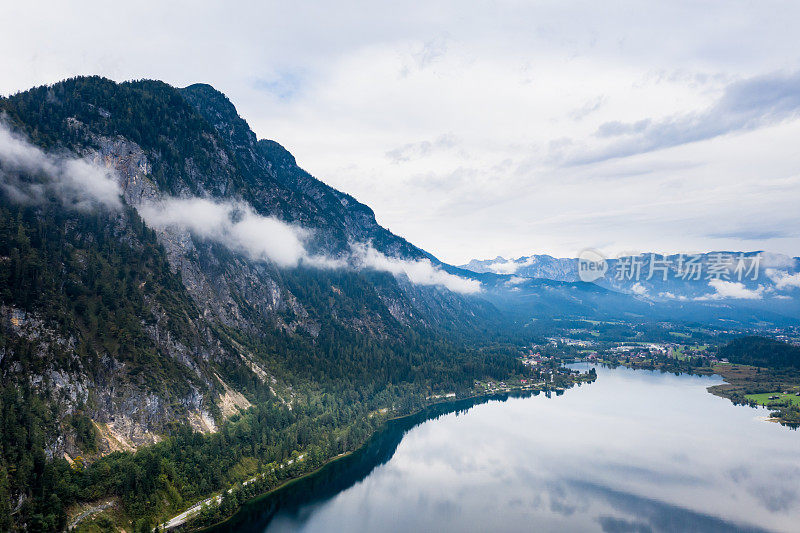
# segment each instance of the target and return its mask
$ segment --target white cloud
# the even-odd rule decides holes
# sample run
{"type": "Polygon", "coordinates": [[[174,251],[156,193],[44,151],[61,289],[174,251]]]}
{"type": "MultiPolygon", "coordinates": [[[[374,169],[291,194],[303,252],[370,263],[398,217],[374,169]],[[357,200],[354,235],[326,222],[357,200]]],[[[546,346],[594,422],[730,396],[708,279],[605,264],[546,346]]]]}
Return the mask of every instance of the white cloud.
{"type": "Polygon", "coordinates": [[[231,249],[245,254],[254,260],[270,261],[282,267],[295,267],[301,263],[316,268],[368,268],[388,272],[396,276],[406,276],[413,284],[442,286],[454,292],[469,294],[481,291],[480,282],[452,275],[435,266],[427,259],[412,261],[388,257],[367,244],[352,244],[350,256],[336,258],[308,253],[307,244],[311,234],[309,230],[269,217],[257,214],[249,205],[239,202],[223,202],[202,198],[168,198],[156,203],[145,204],[139,207],[139,212],[147,224],[156,228],[173,228],[186,229],[201,238],[213,240],[231,249]]]}
{"type": "Polygon", "coordinates": [[[764,268],[785,269],[789,269],[794,268],[796,262],[794,258],[786,255],[768,252],[762,252],[761,255],[760,266],[764,268]]]}
{"type": "Polygon", "coordinates": [[[649,295],[648,290],[645,286],[638,282],[631,287],[631,292],[636,295],[641,296],[647,296],[649,295]]]}
{"type": "Polygon", "coordinates": [[[684,301],[688,300],[688,297],[684,295],[675,295],[674,293],[667,291],[659,293],[659,297],[670,300],[675,300],[684,301]]]}
{"type": "Polygon", "coordinates": [[[245,253],[253,260],[269,260],[283,267],[297,266],[301,260],[310,259],[304,245],[310,234],[307,230],[283,222],[275,218],[258,215],[247,204],[231,202],[219,202],[203,198],[169,198],[157,203],[145,204],[139,207],[139,212],[147,224],[156,228],[176,227],[186,229],[202,238],[214,240],[230,248],[245,253]]]}
{"type": "Polygon", "coordinates": [[[777,290],[781,290],[789,288],[800,288],[800,272],[792,274],[786,272],[773,269],[767,269],[766,272],[767,276],[773,281],[777,290]]]}
{"type": "MultiPolygon", "coordinates": [[[[165,198],[157,202],[141,204],[137,210],[148,225],[155,228],[178,228],[187,230],[201,238],[213,240],[254,260],[270,261],[281,267],[294,267],[301,263],[316,268],[341,268],[353,265],[359,268],[370,268],[405,276],[414,284],[443,286],[454,292],[469,294],[481,291],[480,282],[449,274],[425,259],[410,261],[387,257],[369,245],[353,244],[350,256],[337,258],[309,253],[306,246],[311,234],[310,230],[256,213],[247,203],[196,198],[165,198]]],[[[10,130],[4,123],[0,121],[0,187],[14,202],[39,203],[54,195],[68,208],[89,209],[100,205],[115,209],[122,206],[121,189],[112,171],[80,158],[47,154],[10,130]],[[37,177],[37,182],[26,179],[31,173],[37,177]]]]}
{"type": "Polygon", "coordinates": [[[696,298],[696,300],[740,299],[761,299],[762,295],[765,291],[764,287],[760,286],[755,289],[748,289],[743,283],[727,281],[719,279],[714,279],[709,281],[709,286],[715,289],[715,293],[710,294],[696,298]]]}
{"type": "Polygon", "coordinates": [[[485,266],[487,269],[497,274],[515,274],[521,268],[532,265],[535,261],[535,257],[532,256],[523,258],[515,260],[499,260],[485,266]]]}
{"type": "Polygon", "coordinates": [[[50,154],[33,145],[21,136],[11,131],[4,121],[0,119],[0,188],[14,201],[22,203],[41,203],[51,196],[57,198],[65,207],[86,210],[99,206],[114,209],[121,208],[121,189],[112,170],[80,158],[50,154]],[[30,177],[36,178],[33,182],[30,177]]]}
{"type": "Polygon", "coordinates": [[[402,146],[386,152],[386,157],[392,161],[398,163],[420,158],[426,157],[435,152],[441,150],[447,150],[456,147],[458,143],[458,139],[451,134],[443,134],[433,141],[423,141],[415,143],[409,143],[402,146]]]}
{"type": "Polygon", "coordinates": [[[13,170],[52,175],[57,174],[58,169],[53,159],[49,157],[39,148],[31,144],[21,136],[13,133],[3,120],[0,124],[0,161],[7,170],[13,170]]]}
{"type": "Polygon", "coordinates": [[[380,252],[370,245],[359,244],[353,246],[353,254],[357,265],[362,268],[371,268],[376,270],[385,271],[397,276],[402,275],[407,277],[413,284],[442,286],[454,292],[465,294],[473,294],[482,291],[480,281],[464,278],[448,273],[433,265],[429,259],[423,259],[411,261],[388,257],[380,252]]]}
{"type": "Polygon", "coordinates": [[[105,168],[83,159],[64,159],[62,163],[62,179],[59,184],[63,197],[79,203],[86,201],[94,201],[111,208],[121,208],[121,189],[111,169],[105,168]]]}

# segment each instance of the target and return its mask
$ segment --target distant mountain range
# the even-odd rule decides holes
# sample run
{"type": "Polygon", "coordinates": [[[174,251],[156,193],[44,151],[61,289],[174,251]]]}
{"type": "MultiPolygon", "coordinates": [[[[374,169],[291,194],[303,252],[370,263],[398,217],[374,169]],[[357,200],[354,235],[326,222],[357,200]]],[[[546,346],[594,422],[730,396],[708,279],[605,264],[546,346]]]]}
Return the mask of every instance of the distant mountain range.
{"type": "MultiPolygon", "coordinates": [[[[752,311],[758,311],[762,319],[795,320],[800,319],[800,258],[762,252],[737,252],[723,251],[698,254],[683,254],[663,255],[650,253],[607,259],[605,275],[591,281],[590,286],[630,296],[630,303],[624,304],[614,296],[600,299],[621,305],[618,314],[622,316],[622,308],[631,311],[643,305],[650,307],[653,315],[666,315],[694,320],[715,321],[721,318],[759,322],[755,315],[746,318],[752,311]]],[[[584,284],[580,272],[581,258],[557,258],[547,255],[532,255],[511,259],[500,257],[489,260],[472,260],[459,268],[502,277],[507,291],[520,293],[539,292],[542,283],[584,284]]],[[[613,310],[600,303],[598,307],[613,314],[613,310]]]]}
{"type": "Polygon", "coordinates": [[[579,281],[576,258],[556,258],[549,255],[533,255],[520,257],[516,259],[506,259],[500,256],[490,260],[473,259],[466,264],[459,267],[479,273],[491,273],[507,275],[514,275],[529,278],[548,279],[569,282],[579,281]]]}

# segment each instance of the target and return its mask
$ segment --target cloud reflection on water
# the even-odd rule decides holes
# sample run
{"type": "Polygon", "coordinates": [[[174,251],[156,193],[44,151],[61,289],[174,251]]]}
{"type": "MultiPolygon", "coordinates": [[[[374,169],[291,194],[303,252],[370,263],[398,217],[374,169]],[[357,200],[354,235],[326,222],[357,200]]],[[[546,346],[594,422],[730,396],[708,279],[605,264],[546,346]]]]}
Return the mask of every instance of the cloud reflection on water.
{"type": "Polygon", "coordinates": [[[333,497],[313,504],[312,513],[297,509],[279,512],[266,531],[488,531],[568,530],[573,531],[791,531],[800,519],[796,482],[800,461],[799,433],[757,419],[759,413],[708,394],[705,388],[721,380],[641,371],[600,369],[598,382],[549,399],[542,396],[478,405],[465,414],[449,414],[415,427],[405,435],[390,459],[333,497]]]}

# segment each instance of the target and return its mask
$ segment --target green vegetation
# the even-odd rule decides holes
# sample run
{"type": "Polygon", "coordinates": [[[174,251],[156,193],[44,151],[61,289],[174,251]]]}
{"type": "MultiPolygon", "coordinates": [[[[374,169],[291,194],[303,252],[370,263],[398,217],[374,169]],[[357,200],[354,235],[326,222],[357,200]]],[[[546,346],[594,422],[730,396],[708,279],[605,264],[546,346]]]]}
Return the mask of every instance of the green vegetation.
{"type": "MultiPolygon", "coordinates": [[[[157,389],[165,381],[175,382],[174,386],[187,390],[192,380],[174,359],[159,351],[144,329],[156,319],[142,320],[149,315],[147,300],[156,299],[166,312],[170,330],[181,339],[193,339],[197,334],[186,317],[197,312],[181,283],[180,278],[172,273],[152,231],[148,229],[132,210],[128,212],[129,224],[122,232],[114,226],[114,219],[107,213],[76,213],[50,206],[36,208],[0,202],[0,272],[0,297],[4,303],[26,310],[34,310],[48,322],[59,325],[57,334],[77,336],[75,351],[82,365],[96,371],[101,364],[97,354],[106,353],[131,366],[131,374],[157,389]]],[[[52,349],[47,358],[32,357],[33,345],[24,338],[3,335],[0,341],[9,355],[4,365],[19,364],[18,373],[35,374],[54,364],[66,367],[73,363],[69,349],[52,349]]]]}
{"type": "MultiPolygon", "coordinates": [[[[65,528],[68,509],[111,497],[121,506],[105,518],[132,521],[125,529],[147,530],[161,519],[206,496],[265,472],[263,484],[247,488],[262,490],[361,444],[387,416],[413,412],[445,393],[472,394],[475,379],[517,379],[530,373],[516,358],[516,349],[495,328],[490,308],[473,305],[464,312],[464,301],[431,290],[406,296],[393,275],[368,271],[277,268],[269,263],[254,264],[220,245],[202,241],[186,259],[207,277],[220,307],[236,305],[228,319],[197,303],[153,232],[128,205],[118,212],[67,209],[50,196],[22,205],[0,192],[0,370],[5,378],[0,388],[0,530],[52,531],[65,528]],[[164,410],[152,424],[164,440],[134,453],[116,452],[100,457],[103,444],[92,422],[108,414],[108,403],[131,397],[134,411],[149,397],[157,397],[164,410]],[[218,433],[204,436],[173,420],[185,420],[187,396],[204,405],[220,426],[218,433]],[[215,401],[221,391],[216,374],[254,406],[225,421],[215,401]],[[89,389],[85,398],[75,403],[53,383],[67,376],[89,389]],[[81,452],[72,465],[53,444],[60,439],[81,452]],[[385,302],[408,306],[408,323],[395,318],[385,302]],[[266,381],[242,361],[245,355],[270,375],[266,381]],[[270,311],[263,302],[278,296],[289,303],[270,311]],[[301,454],[306,458],[271,474],[271,469],[301,454]],[[295,326],[303,319],[318,329],[295,326]]],[[[0,115],[35,144],[50,152],[82,154],[121,139],[137,144],[147,157],[149,178],[161,193],[245,199],[259,212],[318,229],[314,244],[336,250],[348,245],[349,231],[375,243],[420,256],[422,252],[380,227],[368,207],[317,182],[294,166],[288,171],[278,161],[288,157],[272,143],[249,152],[249,130],[231,108],[232,139],[216,130],[217,111],[230,103],[218,92],[198,86],[181,91],[160,82],[144,80],[119,84],[98,77],[76,78],[0,99],[0,115]],[[291,187],[299,182],[325,194],[315,196],[291,187]]],[[[108,523],[100,516],[90,527],[103,528],[108,523]]],[[[40,177],[24,175],[18,178],[34,183],[40,177]]]]}
{"type": "Polygon", "coordinates": [[[720,355],[728,358],[732,364],[720,365],[715,366],[714,371],[725,378],[726,384],[710,388],[710,392],[728,398],[735,403],[754,406],[763,405],[772,410],[771,416],[783,424],[795,428],[800,427],[800,398],[793,395],[800,390],[800,369],[797,365],[800,348],[786,343],[762,337],[750,336],[735,340],[720,349],[720,355]],[[759,363],[759,367],[742,364],[735,364],[743,361],[759,363]],[[779,400],[768,400],[772,396],[778,396],[779,400]]]}
{"type": "Polygon", "coordinates": [[[764,337],[754,336],[748,336],[733,341],[729,344],[720,349],[720,357],[728,359],[731,363],[735,363],[756,366],[773,369],[800,369],[800,347],[764,337]]]}
{"type": "MultiPolygon", "coordinates": [[[[38,395],[26,380],[12,377],[41,374],[52,368],[84,372],[88,379],[101,379],[105,357],[111,356],[128,367],[124,377],[135,390],[156,391],[168,398],[181,394],[197,380],[146,333],[154,302],[167,318],[166,330],[189,346],[197,346],[198,329],[189,317],[199,315],[178,276],[172,273],[154,235],[131,210],[121,214],[68,212],[50,205],[28,206],[0,203],[0,292],[4,304],[37,312],[37,316],[58,328],[52,333],[74,339],[74,347],[51,342],[46,358],[39,357],[36,340],[0,327],[1,367],[9,378],[0,388],[0,531],[21,523],[30,531],[51,531],[65,528],[68,507],[109,497],[119,498],[124,514],[140,532],[207,495],[221,491],[302,453],[308,458],[271,474],[246,489],[262,491],[319,466],[323,461],[359,446],[385,418],[373,414],[389,407],[391,415],[413,412],[430,402],[429,396],[447,391],[470,391],[477,378],[505,379],[528,375],[510,344],[484,345],[478,349],[448,341],[431,331],[394,326],[390,336],[375,337],[337,326],[332,313],[348,317],[381,315],[387,324],[396,324],[377,297],[373,284],[393,282],[392,278],[370,279],[351,272],[322,272],[300,268],[282,272],[283,280],[324,325],[316,338],[267,329],[255,334],[217,324],[214,331],[229,353],[243,347],[293,391],[292,409],[234,360],[223,359],[206,363],[229,383],[245,392],[255,407],[227,421],[216,434],[204,436],[183,425],[171,424],[162,442],[132,454],[117,452],[97,459],[97,433],[88,415],[92,406],[61,419],[57,407],[38,395]],[[62,433],[72,435],[88,460],[72,466],[63,458],[47,456],[48,442],[62,433]],[[345,294],[360,294],[358,302],[341,298],[331,310],[329,306],[332,285],[345,294]],[[23,495],[22,506],[11,515],[12,495],[23,495]],[[127,224],[119,225],[117,216],[127,217],[127,224]]],[[[103,528],[109,513],[90,524],[92,528],[103,528]]]]}
{"type": "Polygon", "coordinates": [[[175,194],[183,187],[195,192],[204,187],[211,192],[232,188],[243,189],[248,185],[236,168],[219,162],[218,151],[223,150],[228,159],[234,160],[232,153],[226,147],[215,145],[212,126],[197,113],[173,87],[159,81],[143,80],[119,84],[104,78],[94,76],[72,78],[51,86],[41,86],[0,100],[0,113],[5,113],[13,124],[20,126],[32,142],[47,149],[62,147],[80,152],[87,143],[86,132],[80,127],[69,127],[70,122],[80,125],[91,125],[92,131],[100,135],[112,137],[120,135],[138,144],[143,149],[159,154],[153,165],[152,178],[162,190],[175,194]],[[192,173],[192,180],[183,179],[187,158],[191,160],[197,171],[192,173]]]}
{"type": "MultiPolygon", "coordinates": [[[[73,468],[63,459],[47,460],[44,451],[47,433],[54,434],[58,423],[53,414],[35,394],[5,386],[0,417],[4,430],[2,436],[3,462],[9,486],[26,492],[27,498],[19,514],[31,531],[47,531],[62,528],[66,522],[65,508],[82,501],[90,502],[109,496],[119,497],[127,514],[134,520],[136,531],[146,531],[167,516],[208,495],[264,472],[269,474],[242,494],[248,497],[273,487],[283,481],[319,467],[324,461],[361,445],[386,418],[375,413],[386,405],[394,406],[393,415],[414,412],[429,403],[410,383],[401,387],[390,386],[385,388],[362,387],[349,393],[298,396],[291,410],[274,398],[264,400],[243,414],[235,416],[216,434],[204,436],[183,425],[175,425],[165,440],[132,454],[116,452],[95,461],[83,468],[73,468]],[[306,456],[283,470],[275,467],[302,453],[306,456]]],[[[4,520],[8,523],[7,508],[4,520]]]]}
{"type": "Polygon", "coordinates": [[[766,393],[750,394],[744,395],[747,399],[758,404],[772,408],[786,405],[787,403],[796,406],[800,407],[800,397],[795,393],[772,392],[774,393],[766,393]]]}
{"type": "Polygon", "coordinates": [[[539,343],[544,343],[543,339],[547,337],[568,337],[589,340],[600,346],[622,343],[674,343],[702,345],[711,343],[717,344],[728,339],[730,335],[721,333],[713,328],[701,327],[691,324],[682,324],[649,320],[645,318],[629,321],[612,320],[602,321],[576,317],[572,318],[553,318],[541,317],[527,323],[525,330],[529,336],[539,339],[539,343]]]}

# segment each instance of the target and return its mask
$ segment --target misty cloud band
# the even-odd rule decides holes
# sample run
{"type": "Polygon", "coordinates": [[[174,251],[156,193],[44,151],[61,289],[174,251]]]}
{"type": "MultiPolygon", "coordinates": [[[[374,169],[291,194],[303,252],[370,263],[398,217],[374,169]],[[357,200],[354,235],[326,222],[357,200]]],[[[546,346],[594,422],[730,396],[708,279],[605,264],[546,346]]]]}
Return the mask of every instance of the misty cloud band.
{"type": "Polygon", "coordinates": [[[220,202],[203,198],[168,198],[155,203],[143,204],[137,208],[141,216],[149,226],[160,229],[173,228],[186,229],[200,238],[213,240],[236,251],[244,253],[254,260],[270,260],[283,267],[297,266],[302,259],[308,257],[304,243],[308,236],[308,231],[288,224],[271,217],[260,216],[244,203],[220,202]]]}
{"type": "MultiPolygon", "coordinates": [[[[412,283],[420,285],[441,286],[458,293],[469,294],[481,292],[480,282],[446,273],[426,259],[410,260],[389,257],[374,249],[371,244],[352,244],[349,256],[337,257],[308,253],[307,244],[312,232],[307,229],[256,213],[252,207],[243,202],[214,200],[206,198],[168,198],[137,206],[137,211],[148,225],[156,229],[177,228],[185,229],[200,238],[213,240],[256,261],[270,261],[283,268],[295,267],[301,264],[316,268],[339,268],[374,269],[405,277],[412,283]]],[[[0,188],[14,202],[32,205],[54,199],[67,208],[85,211],[101,207],[117,210],[122,207],[122,192],[114,170],[71,155],[60,156],[46,153],[13,131],[0,119],[0,188]]]]}
{"type": "Polygon", "coordinates": [[[396,276],[404,276],[413,284],[442,286],[454,292],[465,294],[481,292],[480,282],[452,275],[435,266],[428,259],[410,260],[389,257],[378,251],[370,244],[359,243],[351,245],[350,255],[342,257],[331,257],[307,252],[307,243],[312,234],[310,230],[286,223],[275,218],[259,215],[247,204],[240,202],[221,202],[203,198],[169,198],[156,203],[144,204],[138,208],[139,213],[149,226],[160,229],[173,228],[185,229],[199,237],[217,242],[254,260],[269,260],[282,267],[295,267],[301,264],[317,268],[344,268],[371,269],[388,272],[396,276]]]}
{"type": "Polygon", "coordinates": [[[450,274],[433,265],[429,259],[405,260],[389,257],[376,250],[371,245],[357,244],[351,246],[357,265],[391,273],[395,275],[405,275],[412,283],[422,285],[436,285],[443,286],[452,291],[464,294],[471,294],[481,292],[481,285],[479,281],[450,274]]]}

